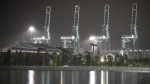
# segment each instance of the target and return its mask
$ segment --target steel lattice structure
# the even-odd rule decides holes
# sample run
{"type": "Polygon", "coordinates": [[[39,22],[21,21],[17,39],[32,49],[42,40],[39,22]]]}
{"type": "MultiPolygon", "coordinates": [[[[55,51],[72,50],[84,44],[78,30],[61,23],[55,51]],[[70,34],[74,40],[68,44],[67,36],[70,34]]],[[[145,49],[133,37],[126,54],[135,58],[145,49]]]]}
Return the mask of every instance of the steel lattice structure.
{"type": "Polygon", "coordinates": [[[133,3],[132,6],[132,14],[131,23],[130,28],[131,26],[130,35],[123,35],[122,38],[122,47],[123,49],[128,48],[130,48],[129,42],[133,41],[133,45],[132,46],[133,50],[139,49],[138,48],[138,39],[137,26],[137,3],[133,3]]]}
{"type": "Polygon", "coordinates": [[[44,43],[51,45],[50,32],[50,21],[51,7],[49,5],[46,9],[46,16],[45,20],[44,33],[45,38],[44,43]]]}
{"type": "MultiPolygon", "coordinates": [[[[103,42],[105,44],[104,49],[105,51],[110,50],[110,40],[109,27],[109,10],[110,8],[109,4],[106,4],[104,10],[104,24],[101,26],[103,27],[102,34],[101,32],[99,36],[95,36],[96,42],[95,42],[97,45],[97,42],[103,42]]],[[[101,45],[100,46],[101,48],[101,45]]],[[[101,50],[101,49],[100,48],[100,50],[101,50]]]]}
{"type": "Polygon", "coordinates": [[[79,31],[79,16],[80,6],[76,5],[75,7],[74,20],[73,31],[71,36],[62,36],[61,39],[63,43],[63,47],[66,48],[71,48],[72,46],[71,47],[73,41],[73,46],[75,52],[79,53],[80,48],[80,44],[79,31]]]}
{"type": "Polygon", "coordinates": [[[74,50],[75,52],[79,53],[80,48],[80,44],[79,31],[79,16],[80,6],[76,5],[75,8],[74,19],[73,32],[73,36],[75,37],[74,42],[74,50]]]}
{"type": "Polygon", "coordinates": [[[72,48],[72,46],[71,42],[75,39],[74,36],[62,36],[61,39],[63,43],[63,47],[66,48],[72,48]]]}
{"type": "Polygon", "coordinates": [[[32,42],[33,40],[33,43],[42,43],[46,44],[51,45],[50,32],[50,19],[51,11],[51,7],[49,6],[47,7],[46,8],[46,14],[45,23],[43,35],[44,36],[33,38],[32,42]]]}

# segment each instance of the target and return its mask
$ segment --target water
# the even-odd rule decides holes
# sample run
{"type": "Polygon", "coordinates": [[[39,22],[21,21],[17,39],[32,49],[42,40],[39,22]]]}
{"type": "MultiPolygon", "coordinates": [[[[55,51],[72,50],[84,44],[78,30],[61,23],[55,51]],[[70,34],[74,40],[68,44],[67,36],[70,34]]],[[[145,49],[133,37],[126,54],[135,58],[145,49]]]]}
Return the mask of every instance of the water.
{"type": "Polygon", "coordinates": [[[0,84],[150,84],[150,73],[128,72],[110,71],[103,70],[99,71],[64,71],[52,71],[44,70],[46,71],[38,70],[23,70],[17,71],[19,70],[8,71],[0,70],[0,84]]]}

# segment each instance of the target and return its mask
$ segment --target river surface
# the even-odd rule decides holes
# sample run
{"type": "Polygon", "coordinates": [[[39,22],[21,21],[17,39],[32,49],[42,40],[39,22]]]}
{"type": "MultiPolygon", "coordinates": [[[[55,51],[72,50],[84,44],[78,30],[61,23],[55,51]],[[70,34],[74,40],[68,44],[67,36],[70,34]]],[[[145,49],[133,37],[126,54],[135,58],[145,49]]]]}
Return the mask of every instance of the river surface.
{"type": "Polygon", "coordinates": [[[18,71],[14,70],[12,71],[8,71],[0,70],[0,84],[150,84],[150,73],[128,72],[110,71],[103,70],[99,71],[65,71],[52,71],[44,70],[46,71],[36,70],[22,70],[18,71]]]}

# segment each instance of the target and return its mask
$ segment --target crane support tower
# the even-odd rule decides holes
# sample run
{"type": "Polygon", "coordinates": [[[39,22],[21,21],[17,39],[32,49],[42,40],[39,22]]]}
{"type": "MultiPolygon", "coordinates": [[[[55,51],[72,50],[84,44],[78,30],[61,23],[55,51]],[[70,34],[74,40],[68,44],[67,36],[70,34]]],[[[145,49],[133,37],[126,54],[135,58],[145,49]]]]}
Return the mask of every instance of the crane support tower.
{"type": "Polygon", "coordinates": [[[74,18],[74,22],[72,34],[71,36],[61,36],[61,39],[63,43],[63,47],[66,48],[72,48],[73,45],[73,47],[75,52],[78,53],[79,53],[80,48],[80,44],[79,31],[79,16],[80,6],[76,5],[75,4],[75,9],[74,18]]]}
{"type": "Polygon", "coordinates": [[[43,36],[39,37],[37,37],[33,38],[32,42],[35,43],[42,43],[46,44],[51,45],[50,32],[50,18],[51,12],[51,8],[52,7],[48,6],[46,8],[46,14],[45,23],[44,30],[43,34],[44,32],[43,36]]]}
{"type": "Polygon", "coordinates": [[[45,21],[44,32],[44,36],[45,38],[44,43],[49,44],[47,45],[51,45],[50,32],[50,21],[51,7],[49,5],[46,9],[46,16],[45,21]]]}
{"type": "Polygon", "coordinates": [[[137,26],[137,3],[133,3],[132,6],[132,15],[130,27],[131,27],[130,34],[131,35],[123,35],[122,38],[122,49],[129,48],[133,47],[132,48],[133,50],[137,50],[138,48],[138,39],[137,26]],[[129,45],[129,42],[133,41],[131,42],[133,42],[132,46],[129,45]]]}
{"type": "Polygon", "coordinates": [[[110,50],[110,40],[109,27],[109,10],[110,6],[107,4],[105,5],[104,14],[104,20],[103,31],[104,29],[103,34],[105,34],[106,38],[105,39],[105,50],[110,50]]]}
{"type": "MultiPolygon", "coordinates": [[[[101,41],[102,42],[105,44],[103,48],[103,50],[107,51],[110,50],[110,40],[109,27],[109,12],[110,8],[109,4],[106,4],[104,10],[104,24],[102,26],[102,33],[101,31],[100,35],[94,36],[95,41],[94,44],[97,44],[97,42],[100,42],[100,50],[102,50],[101,47],[102,49],[101,45],[101,41]]],[[[96,47],[95,49],[97,49],[96,47]]]]}
{"type": "Polygon", "coordinates": [[[74,42],[74,51],[78,53],[79,53],[80,48],[80,44],[79,31],[79,18],[80,6],[76,5],[75,8],[74,19],[73,32],[73,36],[75,37],[74,42]]]}

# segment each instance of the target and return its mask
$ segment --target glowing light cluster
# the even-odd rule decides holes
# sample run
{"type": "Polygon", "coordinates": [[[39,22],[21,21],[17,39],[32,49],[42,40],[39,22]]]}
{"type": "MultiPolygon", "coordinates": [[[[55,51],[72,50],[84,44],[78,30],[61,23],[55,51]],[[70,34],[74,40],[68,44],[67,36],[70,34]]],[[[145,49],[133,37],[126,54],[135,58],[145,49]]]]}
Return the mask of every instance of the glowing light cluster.
{"type": "Polygon", "coordinates": [[[90,39],[91,40],[95,40],[97,38],[95,36],[91,36],[90,39]]]}
{"type": "Polygon", "coordinates": [[[71,42],[76,38],[73,36],[62,36],[61,39],[63,42],[63,47],[66,48],[71,48],[71,42]]]}
{"type": "Polygon", "coordinates": [[[41,36],[43,37],[35,37],[31,40],[33,40],[33,43],[43,43],[44,39],[45,41],[45,36],[41,36]]]}
{"type": "Polygon", "coordinates": [[[102,35],[98,36],[92,36],[91,35],[90,40],[95,41],[97,41],[106,40],[106,36],[102,35]]]}
{"type": "Polygon", "coordinates": [[[62,35],[61,40],[74,40],[76,38],[73,36],[63,36],[62,35]]]}
{"type": "Polygon", "coordinates": [[[34,31],[34,27],[32,25],[29,29],[31,32],[34,31]]]}

